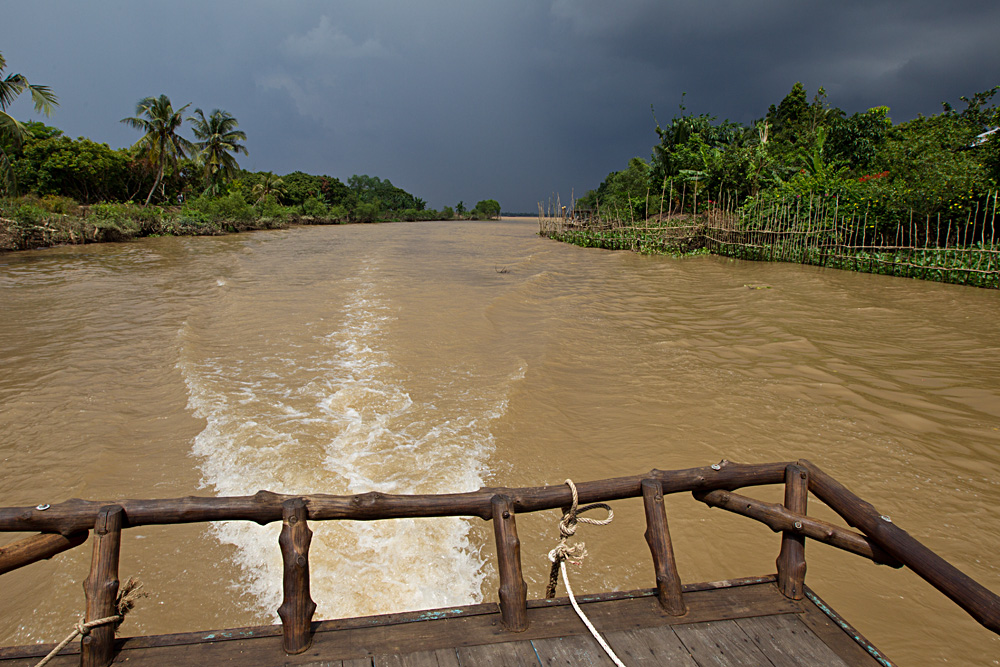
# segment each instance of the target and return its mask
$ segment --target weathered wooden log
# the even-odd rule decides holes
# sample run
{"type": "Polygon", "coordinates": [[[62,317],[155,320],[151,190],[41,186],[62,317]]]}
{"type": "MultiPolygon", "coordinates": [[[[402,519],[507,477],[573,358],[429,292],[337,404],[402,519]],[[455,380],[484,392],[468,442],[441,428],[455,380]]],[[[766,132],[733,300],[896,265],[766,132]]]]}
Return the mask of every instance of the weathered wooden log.
{"type": "MultiPolygon", "coordinates": [[[[778,580],[778,587],[784,596],[799,601],[804,596],[804,579],[807,567],[804,551],[805,539],[804,535],[783,530],[779,555],[776,561],[778,580]]],[[[784,506],[790,511],[803,516],[807,514],[808,486],[806,470],[796,465],[789,465],[785,472],[784,506]]]]}
{"type": "Polygon", "coordinates": [[[694,492],[694,497],[709,506],[716,507],[757,520],[775,531],[786,531],[795,532],[846,551],[860,555],[877,563],[899,569],[902,564],[864,536],[824,521],[790,512],[783,505],[769,503],[726,491],[717,490],[708,492],[694,492]]]}
{"type": "Polygon", "coordinates": [[[511,498],[503,495],[495,495],[491,502],[493,524],[497,554],[500,584],[498,593],[502,624],[508,630],[514,632],[524,632],[528,626],[526,599],[527,595],[527,588],[523,579],[520,556],[520,544],[517,534],[513,502],[511,498]]]}
{"type": "MultiPolygon", "coordinates": [[[[90,573],[84,583],[86,602],[85,623],[117,615],[116,603],[119,586],[118,568],[124,511],[121,506],[109,505],[101,508],[94,526],[94,546],[90,573]]],[[[81,667],[105,667],[111,664],[114,654],[115,622],[93,627],[82,639],[81,646],[81,667]]]]}
{"type": "Polygon", "coordinates": [[[287,654],[299,654],[309,649],[312,643],[311,622],[316,606],[310,595],[310,581],[308,557],[312,534],[308,526],[306,504],[300,497],[284,502],[282,528],[279,538],[284,567],[283,584],[284,597],[278,613],[282,621],[283,633],[283,648],[287,654]]]}
{"type": "Polygon", "coordinates": [[[675,616],[682,616],[688,612],[683,598],[681,580],[676,566],[664,504],[661,483],[656,480],[646,479],[641,484],[646,521],[645,537],[653,558],[657,595],[661,607],[668,613],[675,616]]]}
{"type": "Polygon", "coordinates": [[[862,531],[874,542],[956,603],[982,625],[995,633],[1000,634],[1000,597],[995,594],[946,561],[892,522],[869,503],[861,499],[809,461],[800,459],[799,464],[808,470],[810,491],[834,510],[850,525],[862,531]]]}
{"type": "MultiPolygon", "coordinates": [[[[126,510],[127,527],[143,525],[188,523],[225,520],[246,520],[264,524],[282,519],[282,503],[299,496],[305,500],[310,520],[377,520],[381,519],[453,516],[473,516],[489,520],[493,495],[505,495],[511,498],[518,513],[568,507],[572,501],[571,491],[564,485],[532,488],[496,489],[486,488],[470,493],[430,495],[392,495],[375,492],[349,496],[320,494],[305,496],[284,495],[261,491],[252,496],[222,497],[190,497],[171,499],[143,500],[129,499],[113,501],[126,510]]],[[[749,486],[782,483],[787,462],[750,465],[723,462],[714,466],[670,471],[653,470],[646,474],[577,484],[580,504],[641,496],[640,482],[647,478],[660,480],[664,494],[699,490],[734,489],[749,486]]],[[[91,528],[98,512],[107,503],[72,499],[41,510],[35,507],[0,508],[0,531],[30,531],[53,532],[67,535],[91,528]]]]}
{"type": "Polygon", "coordinates": [[[8,572],[41,560],[48,559],[57,554],[83,544],[87,539],[89,532],[80,532],[65,536],[55,533],[42,533],[15,542],[0,546],[0,574],[8,572]]]}

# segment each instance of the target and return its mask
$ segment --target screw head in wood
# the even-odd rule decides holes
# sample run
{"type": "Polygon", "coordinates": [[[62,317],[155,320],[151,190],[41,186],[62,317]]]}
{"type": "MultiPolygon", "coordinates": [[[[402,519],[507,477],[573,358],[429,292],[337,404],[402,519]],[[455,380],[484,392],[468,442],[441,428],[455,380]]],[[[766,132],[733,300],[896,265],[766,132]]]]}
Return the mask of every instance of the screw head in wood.
{"type": "Polygon", "coordinates": [[[888,523],[892,523],[892,521],[890,517],[886,515],[880,515],[880,518],[884,521],[888,523]]]}
{"type": "Polygon", "coordinates": [[[803,525],[801,521],[797,521],[795,522],[794,523],[794,527],[797,529],[801,530],[803,525]]]}
{"type": "Polygon", "coordinates": [[[509,519],[510,517],[510,512],[508,511],[504,511],[502,514],[502,518],[505,519],[509,519]]]}
{"type": "Polygon", "coordinates": [[[718,463],[716,464],[712,464],[711,467],[714,470],[721,470],[722,465],[718,463]]]}
{"type": "Polygon", "coordinates": [[[46,510],[50,508],[50,504],[44,503],[46,504],[41,504],[36,506],[36,510],[42,511],[46,510]]]}

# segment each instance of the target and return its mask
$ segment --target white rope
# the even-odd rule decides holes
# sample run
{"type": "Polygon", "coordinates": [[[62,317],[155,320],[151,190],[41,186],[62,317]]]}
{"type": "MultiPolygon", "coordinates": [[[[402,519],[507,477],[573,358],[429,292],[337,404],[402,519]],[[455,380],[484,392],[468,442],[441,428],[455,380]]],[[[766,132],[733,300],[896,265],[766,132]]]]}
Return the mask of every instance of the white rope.
{"type": "Polygon", "coordinates": [[[123,616],[115,615],[84,623],[82,618],[75,626],[73,632],[69,635],[42,659],[35,667],[42,667],[58,654],[63,648],[79,635],[85,636],[90,634],[91,629],[98,626],[117,622],[122,620],[123,616]]]}
{"type": "Polygon", "coordinates": [[[565,564],[565,559],[559,562],[564,584],[572,606],[577,614],[584,623],[590,632],[607,654],[618,667],[627,667],[617,656],[583,612],[576,601],[570,585],[565,564]]]}
{"type": "Polygon", "coordinates": [[[566,544],[568,537],[575,534],[578,522],[596,525],[608,525],[613,519],[613,510],[605,503],[594,503],[578,509],[578,494],[574,483],[568,479],[564,481],[570,487],[572,494],[572,505],[562,518],[559,525],[561,538],[559,544],[547,555],[553,566],[546,598],[554,597],[555,589],[555,571],[557,567],[561,572],[564,585],[573,608],[590,632],[617,667],[626,667],[603,638],[578,605],[569,582],[566,564],[567,558],[575,558],[574,564],[579,564],[587,554],[583,542],[570,546],[566,544]],[[595,508],[607,509],[608,515],[606,519],[598,520],[581,517],[577,515],[595,508]]]}
{"type": "Polygon", "coordinates": [[[116,598],[115,607],[117,614],[87,622],[82,618],[77,622],[72,633],[61,642],[40,661],[34,667],[43,667],[67,645],[79,635],[86,636],[90,634],[92,628],[112,623],[116,624],[114,630],[117,631],[119,625],[134,606],[139,597],[147,597],[146,593],[142,591],[142,583],[130,576],[121,587],[116,598]]]}

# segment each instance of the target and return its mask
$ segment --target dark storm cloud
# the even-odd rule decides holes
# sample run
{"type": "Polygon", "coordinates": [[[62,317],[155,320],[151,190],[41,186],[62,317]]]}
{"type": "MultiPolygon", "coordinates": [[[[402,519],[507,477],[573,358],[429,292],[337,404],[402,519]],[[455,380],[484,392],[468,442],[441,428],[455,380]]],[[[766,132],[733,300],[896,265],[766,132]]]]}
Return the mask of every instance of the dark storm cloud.
{"type": "MultiPolygon", "coordinates": [[[[377,174],[425,198],[435,207],[495,196],[507,210],[529,210],[552,192],[581,194],[634,155],[648,157],[655,136],[650,103],[661,121],[670,120],[684,91],[688,109],[746,122],[761,116],[799,80],[811,93],[825,85],[831,104],[852,112],[887,103],[896,122],[940,110],[940,103],[1000,84],[1000,5],[994,2],[808,2],[787,0],[684,2],[577,0],[481,2],[235,2],[48,2],[13,0],[5,5],[0,47],[11,68],[54,88],[63,102],[52,122],[73,136],[84,135],[117,147],[134,142],[136,133],[119,123],[143,96],[167,93],[175,103],[230,110],[248,133],[250,156],[240,160],[246,168],[284,173],[296,169],[346,178],[355,173],[377,174]]],[[[19,101],[15,114],[30,117],[30,106],[19,101]]]]}

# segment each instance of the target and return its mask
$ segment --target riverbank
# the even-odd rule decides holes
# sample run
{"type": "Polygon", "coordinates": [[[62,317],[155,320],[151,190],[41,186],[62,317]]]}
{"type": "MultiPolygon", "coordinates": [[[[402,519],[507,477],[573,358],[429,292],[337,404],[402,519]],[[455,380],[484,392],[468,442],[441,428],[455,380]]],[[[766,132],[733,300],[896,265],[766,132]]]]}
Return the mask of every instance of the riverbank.
{"type": "Polygon", "coordinates": [[[9,200],[0,202],[0,253],[57,246],[126,241],[137,238],[167,236],[214,236],[260,230],[287,228],[292,225],[328,225],[367,222],[387,222],[410,221],[410,216],[397,216],[384,220],[360,220],[299,214],[289,207],[260,207],[247,206],[231,211],[205,211],[188,207],[145,207],[129,204],[100,204],[88,207],[72,205],[68,212],[52,211],[33,205],[13,204],[9,200]]]}
{"type": "Polygon", "coordinates": [[[167,207],[153,206],[145,207],[130,203],[104,203],[87,206],[65,197],[49,196],[42,198],[30,196],[13,199],[0,198],[0,253],[58,246],[127,241],[135,238],[169,236],[215,236],[251,231],[286,228],[292,225],[334,225],[368,223],[498,219],[499,215],[488,217],[477,208],[459,217],[447,206],[443,211],[407,209],[362,215],[342,207],[313,206],[303,207],[279,205],[271,198],[251,205],[240,195],[231,195],[215,198],[200,198],[182,205],[167,207]]]}
{"type": "Polygon", "coordinates": [[[134,238],[164,236],[213,236],[257,230],[285,228],[292,224],[343,224],[336,220],[315,218],[307,216],[267,217],[245,220],[223,218],[204,220],[192,218],[175,211],[162,211],[150,212],[137,208],[134,215],[102,217],[98,215],[76,216],[53,214],[37,218],[12,218],[0,217],[0,253],[67,245],[128,241],[134,238]]]}
{"type": "Polygon", "coordinates": [[[995,289],[1000,289],[1000,241],[997,237],[995,211],[985,210],[981,214],[961,221],[935,220],[915,221],[906,229],[886,230],[865,215],[853,213],[838,215],[836,203],[810,201],[766,211],[719,208],[696,214],[673,214],[631,221],[538,216],[539,235],[580,246],[654,254],[686,255],[709,254],[754,261],[787,262],[995,289]]]}

